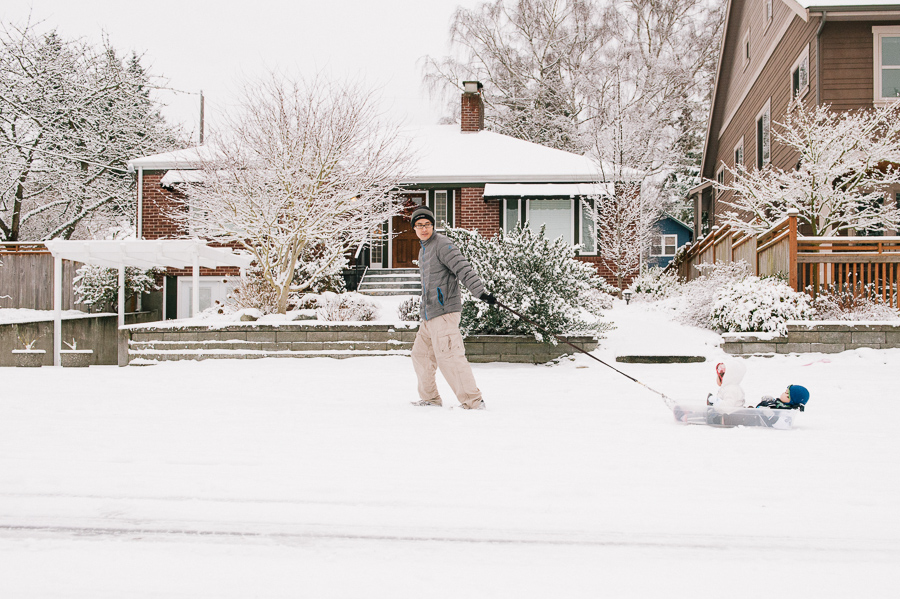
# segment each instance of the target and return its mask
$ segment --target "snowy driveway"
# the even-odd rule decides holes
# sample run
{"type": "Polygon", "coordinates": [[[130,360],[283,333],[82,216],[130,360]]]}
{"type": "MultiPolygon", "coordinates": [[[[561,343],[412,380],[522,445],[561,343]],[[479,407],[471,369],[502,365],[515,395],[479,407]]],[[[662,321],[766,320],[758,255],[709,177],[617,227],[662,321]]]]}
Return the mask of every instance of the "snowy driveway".
{"type": "MultiPolygon", "coordinates": [[[[751,399],[799,382],[812,390],[810,408],[793,431],[679,427],[658,397],[583,356],[554,366],[491,364],[473,366],[489,408],[483,412],[411,407],[415,386],[409,358],[213,361],[124,368],[56,369],[0,369],[0,593],[1,597],[849,597],[894,597],[900,581],[900,448],[896,386],[900,350],[860,352],[750,360],[745,389],[751,399]]],[[[703,397],[711,389],[711,363],[677,365],[618,365],[637,378],[678,398],[703,397]]],[[[649,334],[625,322],[596,353],[606,360],[626,336],[649,334]]],[[[687,332],[694,353],[720,358],[703,332],[687,332]]],[[[456,403],[444,386],[446,404],[456,403]]]]}

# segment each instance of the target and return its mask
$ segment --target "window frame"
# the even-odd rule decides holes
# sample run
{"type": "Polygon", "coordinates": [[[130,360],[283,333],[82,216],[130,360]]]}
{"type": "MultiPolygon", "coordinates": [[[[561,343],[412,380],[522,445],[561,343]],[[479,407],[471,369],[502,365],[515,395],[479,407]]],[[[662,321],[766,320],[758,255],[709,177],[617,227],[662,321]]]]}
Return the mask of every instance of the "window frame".
{"type": "Polygon", "coordinates": [[[772,152],[771,135],[771,97],[766,102],[761,110],[757,114],[755,119],[756,129],[756,163],[757,169],[761,169],[771,163],[772,152]],[[762,132],[760,132],[760,124],[764,115],[767,119],[767,128],[762,132]],[[768,145],[768,156],[764,155],[764,147],[768,145]]]}
{"type": "Polygon", "coordinates": [[[732,155],[734,162],[734,167],[736,170],[738,165],[744,166],[745,162],[744,145],[744,138],[745,137],[741,136],[740,140],[734,147],[732,155]],[[737,157],[738,149],[740,152],[740,162],[737,157]]]}
{"type": "Polygon", "coordinates": [[[659,242],[659,249],[660,253],[654,253],[654,249],[657,247],[655,244],[651,244],[650,251],[650,257],[672,257],[677,253],[678,247],[678,243],[677,234],[659,234],[656,238],[659,242]],[[667,244],[666,243],[667,238],[673,238],[673,244],[672,242],[673,249],[672,253],[665,253],[667,244]]]}
{"type": "MultiPolygon", "coordinates": [[[[526,197],[522,197],[525,214],[525,222],[531,227],[531,204],[535,201],[569,201],[569,237],[567,242],[574,246],[575,242],[575,229],[576,225],[575,221],[574,198],[568,198],[536,197],[532,198],[526,197]]],[[[537,232],[533,227],[532,232],[537,232]]]]}
{"type": "Polygon", "coordinates": [[[749,27],[743,36],[741,45],[743,57],[743,68],[745,71],[750,64],[751,60],[751,30],[749,27]]]}
{"type": "MultiPolygon", "coordinates": [[[[881,51],[881,39],[886,36],[889,37],[900,37],[900,26],[895,25],[891,26],[872,26],[873,38],[873,100],[876,105],[882,105],[891,102],[900,100],[900,95],[892,97],[884,97],[881,95],[882,89],[882,73],[883,69],[881,51]]],[[[889,70],[900,70],[900,65],[891,65],[889,70]]]]}
{"type": "Polygon", "coordinates": [[[721,186],[724,186],[724,181],[725,165],[723,161],[716,171],[716,197],[720,196],[724,191],[721,186]]]}
{"type": "Polygon", "coordinates": [[[790,99],[804,99],[810,90],[809,77],[809,44],[806,44],[804,48],[799,55],[791,67],[789,73],[790,99]],[[799,84],[799,73],[800,67],[805,67],[805,85],[798,87],[795,92],[794,77],[796,72],[798,76],[798,86],[799,84]]]}
{"type": "Polygon", "coordinates": [[[599,252],[599,240],[596,220],[584,215],[585,210],[592,211],[596,210],[596,198],[580,197],[575,200],[574,206],[579,207],[574,216],[576,220],[576,226],[578,234],[578,241],[582,248],[578,251],[578,255],[587,256],[596,256],[599,252]],[[593,225],[593,232],[594,244],[593,248],[588,248],[584,247],[584,225],[585,219],[589,219],[593,225]]]}
{"type": "Polygon", "coordinates": [[[452,214],[450,206],[451,198],[451,192],[447,189],[434,189],[432,191],[433,205],[436,225],[435,230],[442,232],[445,230],[441,225],[442,220],[440,219],[438,211],[438,193],[444,193],[444,220],[448,226],[452,227],[452,214]]]}
{"type": "Polygon", "coordinates": [[[766,24],[766,30],[769,26],[774,20],[774,0],[764,0],[763,5],[764,17],[764,21],[766,24]]]}

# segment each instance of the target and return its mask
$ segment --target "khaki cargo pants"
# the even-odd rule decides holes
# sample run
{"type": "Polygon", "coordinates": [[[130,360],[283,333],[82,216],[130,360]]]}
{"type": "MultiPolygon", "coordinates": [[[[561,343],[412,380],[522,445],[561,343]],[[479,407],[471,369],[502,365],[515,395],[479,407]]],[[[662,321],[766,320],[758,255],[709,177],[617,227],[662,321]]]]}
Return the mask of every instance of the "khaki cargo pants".
{"type": "Polygon", "coordinates": [[[420,399],[427,400],[440,399],[434,373],[438,367],[461,403],[468,408],[474,408],[482,402],[482,395],[476,384],[470,365],[466,359],[464,346],[459,327],[461,313],[453,312],[421,322],[411,353],[413,364],[418,380],[418,391],[420,399]]]}

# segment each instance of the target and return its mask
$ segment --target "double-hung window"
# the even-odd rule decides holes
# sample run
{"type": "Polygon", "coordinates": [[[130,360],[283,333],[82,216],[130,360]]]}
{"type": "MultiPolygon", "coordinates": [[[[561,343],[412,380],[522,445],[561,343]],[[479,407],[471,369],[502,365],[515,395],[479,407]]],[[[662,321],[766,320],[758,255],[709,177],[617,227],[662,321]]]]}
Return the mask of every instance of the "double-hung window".
{"type": "Polygon", "coordinates": [[[900,99],[900,26],[873,26],[874,46],[874,99],[876,103],[900,99]]]}
{"type": "Polygon", "coordinates": [[[529,199],[527,203],[527,218],[531,229],[536,232],[540,230],[541,225],[545,225],[545,237],[552,240],[561,237],[568,243],[573,244],[574,223],[573,218],[573,199],[529,199]]]}
{"type": "Polygon", "coordinates": [[[597,242],[596,221],[593,216],[595,213],[595,200],[589,199],[576,200],[576,205],[580,206],[579,215],[579,238],[581,246],[580,255],[597,254],[597,242]]]}
{"type": "Polygon", "coordinates": [[[723,163],[718,169],[716,173],[716,184],[717,182],[716,191],[716,195],[720,195],[725,190],[723,189],[725,176],[724,172],[725,168],[723,163]]]}
{"type": "Polygon", "coordinates": [[[434,212],[436,224],[436,228],[443,230],[445,222],[449,226],[451,226],[448,207],[449,201],[449,193],[445,190],[436,190],[434,193],[434,212]]]}
{"type": "Polygon", "coordinates": [[[794,64],[791,69],[791,97],[795,99],[804,97],[809,92],[809,45],[807,44],[794,64]]]}
{"type": "Polygon", "coordinates": [[[659,235],[652,240],[651,251],[651,256],[674,256],[677,249],[677,235],[659,235]]]}
{"type": "Polygon", "coordinates": [[[766,104],[756,117],[757,167],[760,169],[771,161],[770,116],[770,100],[767,100],[766,104]]]}
{"type": "Polygon", "coordinates": [[[735,148],[734,149],[734,167],[736,170],[739,165],[742,166],[744,163],[744,139],[742,136],[735,148]]]}

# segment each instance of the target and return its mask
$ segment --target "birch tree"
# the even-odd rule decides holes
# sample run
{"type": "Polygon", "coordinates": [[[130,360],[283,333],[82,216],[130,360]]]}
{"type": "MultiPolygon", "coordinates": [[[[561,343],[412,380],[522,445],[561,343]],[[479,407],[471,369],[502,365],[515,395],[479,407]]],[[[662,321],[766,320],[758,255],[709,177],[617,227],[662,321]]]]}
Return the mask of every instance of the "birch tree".
{"type": "Polygon", "coordinates": [[[98,48],[84,41],[64,39],[54,30],[41,34],[30,22],[23,26],[0,25],[0,239],[7,241],[88,237],[107,225],[134,220],[134,188],[124,162],[133,157],[157,153],[176,147],[179,132],[165,124],[158,111],[159,105],[151,99],[152,80],[135,54],[123,61],[106,39],[98,48]]]}
{"type": "Polygon", "coordinates": [[[186,187],[188,209],[175,214],[193,234],[236,245],[252,253],[261,276],[277,292],[277,312],[285,313],[291,295],[302,292],[346,262],[345,254],[365,241],[374,229],[403,209],[397,186],[410,164],[410,152],[397,127],[383,119],[370,92],[357,85],[329,81],[321,77],[308,80],[294,80],[274,75],[244,87],[238,109],[226,118],[226,128],[214,134],[218,157],[204,166],[205,183],[186,187]]]}
{"type": "Polygon", "coordinates": [[[833,235],[843,231],[883,232],[900,228],[900,208],[888,197],[890,191],[900,185],[900,104],[893,103],[874,109],[842,112],[832,111],[827,104],[809,108],[800,103],[793,103],[782,123],[775,123],[771,130],[773,143],[787,146],[799,156],[796,169],[784,170],[770,165],[762,169],[725,167],[733,183],[715,186],[733,193],[724,222],[739,230],[755,233],[765,231],[783,219],[791,207],[799,210],[799,222],[806,225],[812,236],[833,235]]]}

